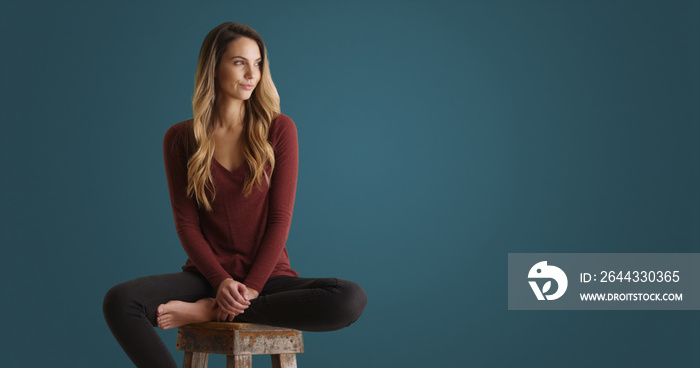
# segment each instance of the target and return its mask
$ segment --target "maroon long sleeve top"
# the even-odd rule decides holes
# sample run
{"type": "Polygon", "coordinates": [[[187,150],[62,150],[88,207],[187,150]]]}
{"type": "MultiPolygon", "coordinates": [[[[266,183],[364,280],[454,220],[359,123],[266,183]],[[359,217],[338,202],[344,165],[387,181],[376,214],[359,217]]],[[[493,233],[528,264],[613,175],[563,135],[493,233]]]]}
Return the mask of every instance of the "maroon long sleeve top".
{"type": "Polygon", "coordinates": [[[192,120],[181,122],[170,127],[164,136],[164,161],[172,208],[178,237],[189,258],[183,266],[183,270],[200,272],[216,290],[221,282],[227,278],[242,282],[248,287],[260,291],[270,276],[299,276],[291,267],[285,243],[290,229],[296,187],[298,167],[298,147],[296,127],[291,119],[281,113],[271,124],[268,137],[275,153],[275,166],[269,186],[264,179],[260,189],[256,185],[247,197],[243,194],[243,185],[250,168],[245,164],[230,172],[212,157],[211,172],[216,195],[212,202],[209,196],[212,212],[198,208],[195,200],[187,196],[187,163],[193,151],[194,139],[192,132],[192,120]]]}

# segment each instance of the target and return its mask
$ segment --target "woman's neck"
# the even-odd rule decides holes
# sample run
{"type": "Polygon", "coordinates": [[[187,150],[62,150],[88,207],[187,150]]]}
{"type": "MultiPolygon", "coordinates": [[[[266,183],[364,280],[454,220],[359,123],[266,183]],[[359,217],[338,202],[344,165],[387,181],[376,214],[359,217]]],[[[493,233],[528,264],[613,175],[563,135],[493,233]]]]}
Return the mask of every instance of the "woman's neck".
{"type": "Polygon", "coordinates": [[[243,121],[245,109],[244,100],[228,99],[221,101],[217,101],[215,107],[215,124],[223,128],[229,128],[243,124],[243,121]]]}

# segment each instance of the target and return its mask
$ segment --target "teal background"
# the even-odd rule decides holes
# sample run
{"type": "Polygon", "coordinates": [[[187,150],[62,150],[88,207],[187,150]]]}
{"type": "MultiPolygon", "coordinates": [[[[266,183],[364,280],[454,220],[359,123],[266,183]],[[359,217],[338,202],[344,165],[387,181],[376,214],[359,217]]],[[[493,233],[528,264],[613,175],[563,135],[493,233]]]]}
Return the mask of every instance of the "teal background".
{"type": "MultiPolygon", "coordinates": [[[[191,116],[190,102],[198,49],[208,30],[227,20],[249,24],[266,38],[274,80],[282,97],[282,108],[298,125],[301,161],[295,214],[288,244],[293,267],[305,276],[339,276],[361,283],[369,296],[369,305],[358,323],[338,332],[305,334],[306,352],[299,356],[299,367],[535,366],[700,367],[700,314],[696,311],[507,311],[507,252],[700,252],[700,3],[696,1],[306,1],[295,2],[173,1],[1,1],[0,6],[0,143],[4,173],[0,178],[2,265],[1,269],[3,367],[126,367],[130,363],[111,335],[100,313],[103,294],[114,284],[141,276],[178,271],[185,258],[174,229],[162,163],[161,138],[168,127],[191,116]]],[[[161,333],[174,350],[175,331],[161,333]]],[[[265,367],[267,358],[260,358],[253,364],[265,367]]]]}

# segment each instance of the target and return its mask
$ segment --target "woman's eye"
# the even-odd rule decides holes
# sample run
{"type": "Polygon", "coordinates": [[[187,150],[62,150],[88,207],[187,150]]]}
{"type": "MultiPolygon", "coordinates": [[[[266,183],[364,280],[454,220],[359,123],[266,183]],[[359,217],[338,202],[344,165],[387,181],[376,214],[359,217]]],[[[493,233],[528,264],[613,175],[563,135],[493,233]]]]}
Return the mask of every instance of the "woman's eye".
{"type": "Polygon", "coordinates": [[[241,65],[244,63],[241,61],[234,61],[234,65],[241,65]]]}

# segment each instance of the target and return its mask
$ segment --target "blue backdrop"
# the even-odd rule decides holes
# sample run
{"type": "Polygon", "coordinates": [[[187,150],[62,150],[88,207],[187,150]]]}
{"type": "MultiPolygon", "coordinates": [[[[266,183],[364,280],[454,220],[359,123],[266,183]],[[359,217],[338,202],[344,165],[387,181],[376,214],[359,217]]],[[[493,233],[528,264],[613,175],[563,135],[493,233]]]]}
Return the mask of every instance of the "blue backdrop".
{"type": "MultiPolygon", "coordinates": [[[[4,174],[0,176],[2,208],[2,345],[4,367],[124,367],[130,364],[105,325],[101,310],[102,296],[114,284],[141,276],[178,271],[186,259],[175,233],[162,163],[162,137],[168,126],[192,117],[190,101],[198,49],[208,30],[229,19],[251,25],[266,39],[273,78],[282,97],[282,110],[298,124],[301,162],[295,213],[288,245],[293,267],[304,276],[339,276],[363,284],[370,300],[364,315],[354,326],[332,333],[305,333],[306,353],[299,356],[299,367],[539,366],[700,367],[700,311],[507,311],[507,252],[700,252],[700,1],[303,1],[299,2],[169,1],[2,1],[0,5],[0,122],[4,174]]],[[[161,333],[174,351],[175,331],[161,333]]]]}

